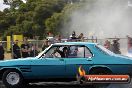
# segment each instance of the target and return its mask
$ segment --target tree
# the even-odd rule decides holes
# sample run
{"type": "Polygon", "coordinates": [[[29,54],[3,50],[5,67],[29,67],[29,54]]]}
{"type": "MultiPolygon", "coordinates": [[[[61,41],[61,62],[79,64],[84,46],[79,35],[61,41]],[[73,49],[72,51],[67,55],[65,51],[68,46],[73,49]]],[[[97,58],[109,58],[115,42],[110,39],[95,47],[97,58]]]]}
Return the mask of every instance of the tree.
{"type": "Polygon", "coordinates": [[[59,32],[62,25],[61,26],[62,18],[62,13],[55,13],[50,17],[52,18],[48,18],[45,22],[46,28],[48,32],[51,32],[55,35],[61,33],[59,32]]]}
{"type": "Polygon", "coordinates": [[[0,30],[2,30],[1,33],[5,35],[2,36],[5,36],[7,34],[12,34],[9,32],[13,32],[14,34],[18,34],[20,33],[25,34],[29,36],[33,36],[38,35],[42,37],[43,37],[47,36],[44,34],[48,31],[51,31],[55,33],[53,34],[57,34],[61,27],[62,27],[63,17],[64,13],[62,11],[67,4],[68,3],[64,1],[66,0],[27,0],[27,2],[25,3],[22,2],[22,0],[4,0],[6,5],[7,3],[12,8],[6,9],[2,12],[0,12],[1,19],[0,20],[0,30]]]}
{"type": "Polygon", "coordinates": [[[45,21],[46,29],[49,33],[50,32],[54,33],[54,35],[62,33],[63,35],[67,33],[65,32],[67,32],[69,31],[65,28],[63,27],[69,27],[70,25],[71,20],[71,16],[72,12],[77,10],[81,8],[84,4],[85,3],[75,3],[73,4],[69,4],[65,5],[65,6],[61,12],[59,13],[55,13],[49,18],[45,21]]]}
{"type": "Polygon", "coordinates": [[[3,0],[4,2],[4,4],[9,5],[10,5],[11,10],[12,9],[15,9],[19,7],[23,2],[22,0],[3,0]]]}

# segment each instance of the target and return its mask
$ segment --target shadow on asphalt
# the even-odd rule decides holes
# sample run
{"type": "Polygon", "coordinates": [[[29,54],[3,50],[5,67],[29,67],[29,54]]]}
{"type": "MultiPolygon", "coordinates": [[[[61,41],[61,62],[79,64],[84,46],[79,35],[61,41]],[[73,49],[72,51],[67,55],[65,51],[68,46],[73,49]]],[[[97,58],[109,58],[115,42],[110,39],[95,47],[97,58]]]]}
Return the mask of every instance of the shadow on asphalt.
{"type": "Polygon", "coordinates": [[[27,88],[95,88],[93,86],[87,85],[31,85],[27,88]]]}
{"type": "MultiPolygon", "coordinates": [[[[54,85],[50,84],[52,85],[31,85],[27,87],[24,88],[95,88],[93,86],[87,85],[54,85]]],[[[7,87],[1,86],[0,87],[1,88],[5,88],[7,87]]]]}
{"type": "MultiPolygon", "coordinates": [[[[43,82],[39,83],[29,83],[31,84],[27,87],[23,87],[26,88],[98,88],[91,85],[86,84],[82,85],[77,84],[73,82],[69,83],[64,82],[66,83],[59,83],[61,82],[56,83],[52,82],[46,83],[48,82],[43,82]]],[[[105,87],[98,87],[101,88],[132,88],[132,83],[128,84],[130,83],[126,84],[110,84],[109,86],[105,87]]],[[[0,84],[0,88],[7,88],[3,86],[5,85],[0,84]]]]}

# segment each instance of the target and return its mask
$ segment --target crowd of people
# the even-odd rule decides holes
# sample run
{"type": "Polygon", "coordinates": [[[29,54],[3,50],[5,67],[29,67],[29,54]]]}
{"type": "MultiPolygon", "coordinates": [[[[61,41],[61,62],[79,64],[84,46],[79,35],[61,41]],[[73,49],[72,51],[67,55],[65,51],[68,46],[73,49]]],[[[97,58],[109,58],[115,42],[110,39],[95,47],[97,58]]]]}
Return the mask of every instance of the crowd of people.
{"type": "Polygon", "coordinates": [[[121,39],[116,38],[118,39],[114,39],[112,44],[109,40],[107,40],[105,41],[104,46],[104,47],[113,52],[117,54],[121,54],[120,47],[120,45],[119,40],[121,39]]]}
{"type": "MultiPolygon", "coordinates": [[[[104,47],[113,52],[117,54],[121,54],[120,47],[119,39],[120,40],[119,38],[115,38],[112,42],[112,43],[108,40],[105,41],[104,46],[104,47]]],[[[127,47],[127,52],[132,55],[132,37],[131,37],[127,35],[126,38],[127,36],[126,40],[127,38],[127,45],[126,43],[127,47]]]]}
{"type": "MultiPolygon", "coordinates": [[[[14,41],[12,45],[11,52],[12,50],[12,57],[13,59],[17,59],[23,57],[21,58],[32,57],[37,56],[40,51],[39,50],[36,44],[30,44],[28,43],[28,39],[26,38],[24,38],[23,42],[20,47],[18,44],[18,43],[22,41],[16,40],[14,41]]],[[[58,43],[66,41],[83,41],[84,35],[83,37],[83,33],[81,33],[78,37],[75,32],[76,31],[73,31],[70,37],[66,40],[62,40],[62,36],[60,35],[59,35],[56,37],[54,37],[52,33],[48,33],[48,35],[46,39],[44,41],[42,45],[42,51],[49,46],[54,43],[58,43]]],[[[2,44],[2,42],[0,42],[0,60],[4,60],[5,56],[4,58],[5,51],[4,48],[2,44]]]]}
{"type": "MultiPolygon", "coordinates": [[[[24,58],[29,57],[33,57],[37,55],[38,55],[39,52],[36,46],[37,45],[29,44],[27,39],[26,37],[23,41],[23,42],[20,47],[18,44],[20,41],[19,40],[15,40],[12,45],[12,48],[10,49],[12,52],[12,57],[13,59],[17,59],[23,57],[24,58]]],[[[0,45],[0,60],[4,60],[4,53],[5,51],[3,46],[1,42],[0,45]]]]}
{"type": "MultiPolygon", "coordinates": [[[[43,42],[41,50],[37,48],[39,47],[35,44],[30,44],[28,43],[28,39],[26,38],[24,38],[23,42],[20,47],[18,44],[20,42],[19,40],[15,40],[13,44],[11,49],[12,53],[12,58],[16,59],[19,58],[33,57],[38,55],[38,54],[42,49],[42,51],[46,49],[49,46],[54,43],[60,43],[66,41],[70,41],[75,42],[80,41],[84,41],[84,37],[85,38],[83,33],[79,33],[81,34],[77,36],[75,31],[74,30],[70,36],[68,36],[70,37],[64,40],[63,39],[61,35],[59,35],[56,37],[54,37],[52,33],[49,33],[47,37],[43,42]]],[[[113,52],[117,54],[121,54],[120,47],[119,38],[115,39],[114,38],[112,42],[108,40],[105,41],[104,46],[104,47],[113,52]]],[[[2,44],[0,41],[0,60],[4,60],[4,54],[5,52],[2,44]]],[[[128,41],[128,52],[132,52],[132,38],[128,36],[127,35],[128,41]]]]}
{"type": "Polygon", "coordinates": [[[12,48],[13,48],[12,52],[13,50],[13,58],[15,59],[23,57],[24,58],[29,57],[33,57],[37,55],[38,55],[39,52],[36,45],[30,44],[29,45],[28,41],[26,37],[23,42],[23,45],[22,43],[20,47],[19,48],[18,41],[18,40],[15,41],[12,48]]]}

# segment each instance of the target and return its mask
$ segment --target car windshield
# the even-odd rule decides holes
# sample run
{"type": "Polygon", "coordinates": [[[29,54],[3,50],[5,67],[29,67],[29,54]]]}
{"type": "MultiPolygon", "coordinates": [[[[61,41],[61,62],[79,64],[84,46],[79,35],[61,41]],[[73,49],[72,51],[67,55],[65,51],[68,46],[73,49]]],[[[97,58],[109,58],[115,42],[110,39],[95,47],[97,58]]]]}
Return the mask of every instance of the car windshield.
{"type": "Polygon", "coordinates": [[[110,55],[114,56],[112,55],[116,55],[115,54],[101,45],[97,44],[99,45],[96,45],[97,48],[106,54],[110,55]]]}
{"type": "Polygon", "coordinates": [[[39,55],[35,57],[39,58],[49,49],[52,45],[48,47],[45,49],[45,50],[38,54],[39,55]]]}

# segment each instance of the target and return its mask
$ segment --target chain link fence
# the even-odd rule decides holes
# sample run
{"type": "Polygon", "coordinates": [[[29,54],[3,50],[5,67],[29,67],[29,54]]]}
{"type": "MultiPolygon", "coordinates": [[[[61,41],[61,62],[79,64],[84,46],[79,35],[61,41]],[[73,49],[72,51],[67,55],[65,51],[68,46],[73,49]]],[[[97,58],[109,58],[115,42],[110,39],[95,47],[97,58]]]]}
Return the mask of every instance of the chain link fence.
{"type": "MultiPolygon", "coordinates": [[[[83,40],[75,40],[78,42],[82,41],[85,42],[91,42],[98,43],[102,45],[104,45],[105,41],[108,40],[109,40],[112,45],[114,39],[117,39],[115,38],[108,38],[104,39],[90,38],[86,38],[83,40]]],[[[13,42],[2,41],[2,44],[5,50],[5,59],[11,59],[12,57],[13,51],[12,53],[12,48],[11,48],[9,49],[11,50],[7,49],[8,45],[7,43],[10,43],[11,47],[13,46],[13,42]]],[[[44,40],[30,40],[29,38],[28,42],[30,46],[31,49],[33,47],[31,46],[36,46],[38,51],[41,52],[42,50],[42,46],[44,42],[44,40]]],[[[128,46],[127,42],[127,38],[120,38],[119,42],[120,44],[120,48],[121,54],[126,55],[127,55],[127,46],[128,46]]],[[[62,39],[61,43],[62,42],[66,42],[70,40],[66,39],[62,39]]],[[[23,41],[18,41],[19,43],[23,43],[23,41]]],[[[55,41],[51,43],[54,43],[56,42],[56,39],[53,40],[55,41]]]]}

